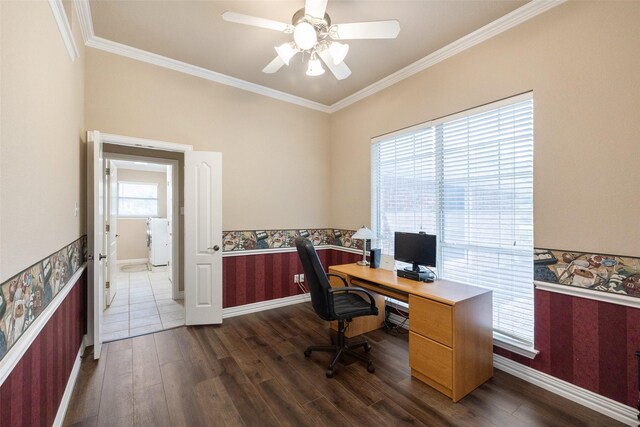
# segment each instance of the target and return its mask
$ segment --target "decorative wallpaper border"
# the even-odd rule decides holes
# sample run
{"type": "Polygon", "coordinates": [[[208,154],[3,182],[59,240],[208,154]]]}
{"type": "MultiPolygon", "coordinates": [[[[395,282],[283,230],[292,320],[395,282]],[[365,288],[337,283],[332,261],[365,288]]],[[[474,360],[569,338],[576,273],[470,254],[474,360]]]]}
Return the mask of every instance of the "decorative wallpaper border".
{"type": "Polygon", "coordinates": [[[612,293],[634,297],[640,297],[640,258],[632,257],[559,250],[542,248],[535,248],[534,253],[534,280],[603,292],[612,293]]]}
{"type": "Polygon", "coordinates": [[[86,260],[86,235],[82,237],[24,270],[0,285],[0,361],[10,349],[63,288],[67,285],[69,280],[86,260]]]}
{"type": "MultiPolygon", "coordinates": [[[[541,248],[534,248],[534,281],[544,282],[640,298],[640,258],[541,248]]],[[[223,231],[223,252],[230,253],[248,251],[293,248],[295,237],[302,236],[308,238],[316,246],[330,245],[362,250],[362,240],[352,238],[355,230],[324,228],[319,229],[254,230],[236,231],[223,231]]]]}
{"type": "Polygon", "coordinates": [[[300,236],[308,238],[315,246],[331,245],[362,250],[362,240],[352,239],[353,234],[355,234],[355,230],[349,230],[326,228],[324,229],[298,229],[276,230],[234,231],[223,231],[223,252],[230,252],[290,248],[294,247],[294,239],[300,236]]]}

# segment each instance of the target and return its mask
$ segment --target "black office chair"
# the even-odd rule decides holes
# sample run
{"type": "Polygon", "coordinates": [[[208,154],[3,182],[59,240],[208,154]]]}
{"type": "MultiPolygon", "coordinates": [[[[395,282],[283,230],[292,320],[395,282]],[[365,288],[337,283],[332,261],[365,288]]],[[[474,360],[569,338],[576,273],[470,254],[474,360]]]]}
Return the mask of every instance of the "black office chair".
{"type": "Polygon", "coordinates": [[[326,274],[320,262],[314,247],[308,239],[299,237],[294,240],[306,277],[306,281],[309,287],[313,308],[320,318],[327,321],[338,321],[338,328],[337,341],[334,345],[316,346],[310,346],[304,352],[305,357],[309,357],[313,351],[334,352],[335,355],[326,372],[327,378],[332,378],[335,372],[337,364],[344,354],[349,354],[367,363],[367,370],[371,373],[375,371],[372,362],[366,355],[352,351],[357,348],[362,347],[367,354],[372,349],[366,340],[347,343],[345,339],[345,321],[349,322],[356,317],[379,314],[375,302],[374,296],[368,291],[362,288],[350,287],[344,278],[338,275],[326,274]],[[331,288],[328,276],[339,277],[346,285],[342,288],[331,288]],[[365,294],[370,301],[366,301],[360,294],[365,294]]]}

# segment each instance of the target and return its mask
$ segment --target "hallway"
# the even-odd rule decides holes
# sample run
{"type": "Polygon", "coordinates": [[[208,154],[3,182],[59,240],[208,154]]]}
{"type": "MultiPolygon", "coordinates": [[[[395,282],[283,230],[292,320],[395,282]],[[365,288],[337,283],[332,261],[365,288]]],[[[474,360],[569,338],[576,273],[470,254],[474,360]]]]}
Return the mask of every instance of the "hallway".
{"type": "Polygon", "coordinates": [[[111,305],[104,311],[103,324],[103,341],[106,342],[146,334],[184,325],[185,319],[183,300],[172,300],[172,285],[167,277],[166,266],[149,271],[135,271],[129,272],[120,270],[118,274],[118,289],[111,305]]]}

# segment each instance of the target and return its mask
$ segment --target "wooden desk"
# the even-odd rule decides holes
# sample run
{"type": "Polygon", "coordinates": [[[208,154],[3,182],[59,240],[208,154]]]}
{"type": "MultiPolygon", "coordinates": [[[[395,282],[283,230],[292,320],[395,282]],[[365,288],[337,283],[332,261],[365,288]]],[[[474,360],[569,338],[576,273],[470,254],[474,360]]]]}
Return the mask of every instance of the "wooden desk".
{"type": "MultiPolygon", "coordinates": [[[[492,307],[492,291],[444,280],[438,280],[433,283],[424,283],[397,277],[395,272],[381,269],[373,269],[355,264],[330,266],[329,272],[343,276],[351,286],[356,286],[409,303],[410,309],[409,348],[409,360],[412,376],[426,383],[449,397],[456,402],[493,376],[492,307]]],[[[356,328],[366,333],[360,325],[356,328]]]]}

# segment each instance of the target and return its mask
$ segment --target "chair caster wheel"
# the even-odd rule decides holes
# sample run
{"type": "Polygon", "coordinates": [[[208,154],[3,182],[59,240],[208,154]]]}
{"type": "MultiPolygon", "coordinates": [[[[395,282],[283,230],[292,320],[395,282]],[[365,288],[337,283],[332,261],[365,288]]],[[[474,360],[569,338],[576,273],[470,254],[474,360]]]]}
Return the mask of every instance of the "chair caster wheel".
{"type": "Polygon", "coordinates": [[[375,368],[372,363],[369,363],[367,367],[367,371],[370,373],[374,373],[375,372],[375,368]]]}
{"type": "Polygon", "coordinates": [[[372,348],[370,344],[369,346],[368,342],[364,347],[364,351],[365,353],[369,353],[372,348]]]}
{"type": "Polygon", "coordinates": [[[306,358],[310,357],[311,353],[311,351],[307,350],[304,351],[304,355],[306,358]]]}
{"type": "Polygon", "coordinates": [[[329,378],[333,378],[334,374],[334,370],[330,369],[329,368],[326,372],[326,377],[329,378]]]}

